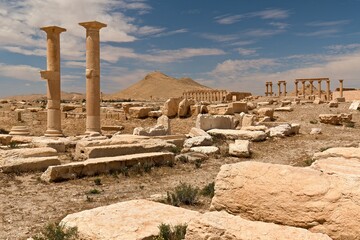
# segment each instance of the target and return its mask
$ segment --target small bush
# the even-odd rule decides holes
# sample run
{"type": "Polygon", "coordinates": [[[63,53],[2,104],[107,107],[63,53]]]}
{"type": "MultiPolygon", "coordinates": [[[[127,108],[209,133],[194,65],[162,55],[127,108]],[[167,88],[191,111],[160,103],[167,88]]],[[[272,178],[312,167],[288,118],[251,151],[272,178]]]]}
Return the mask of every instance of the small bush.
{"type": "Polygon", "coordinates": [[[342,125],[349,128],[355,128],[355,122],[346,122],[342,125]]]}
{"type": "Polygon", "coordinates": [[[181,203],[187,205],[193,205],[197,203],[197,201],[199,190],[196,186],[196,188],[193,187],[189,184],[183,183],[181,182],[176,188],[175,186],[174,192],[167,192],[167,203],[172,205],[175,206],[179,206],[180,204],[181,203]]]}
{"type": "Polygon", "coordinates": [[[143,170],[142,166],[140,162],[138,162],[138,163],[132,166],[131,168],[134,173],[138,175],[143,175],[143,170]]]}
{"type": "Polygon", "coordinates": [[[181,148],[174,146],[176,147],[172,147],[172,148],[168,150],[171,152],[175,154],[179,154],[181,152],[181,148]]]}
{"type": "Polygon", "coordinates": [[[120,169],[120,173],[126,177],[129,177],[129,168],[126,166],[125,166],[120,169]]]}
{"type": "Polygon", "coordinates": [[[34,240],[73,240],[78,239],[78,231],[76,227],[70,228],[65,228],[64,225],[59,225],[52,223],[54,224],[48,224],[40,233],[33,237],[34,240]]]}
{"type": "Polygon", "coordinates": [[[102,192],[97,189],[91,189],[91,190],[86,193],[89,194],[99,194],[102,192]]]}
{"type": "Polygon", "coordinates": [[[215,189],[214,190],[215,184],[216,183],[212,182],[205,186],[204,187],[200,192],[201,195],[210,197],[211,199],[214,195],[215,189]]]}
{"type": "Polygon", "coordinates": [[[166,164],[167,166],[172,168],[173,166],[174,168],[175,162],[172,160],[170,160],[166,162],[166,164]]]}
{"type": "Polygon", "coordinates": [[[188,158],[184,155],[179,155],[177,159],[181,162],[184,163],[188,163],[188,158]]]}
{"type": "Polygon", "coordinates": [[[144,172],[148,173],[151,172],[151,171],[154,166],[154,164],[150,163],[145,163],[142,165],[144,172]]]}
{"type": "Polygon", "coordinates": [[[20,142],[15,141],[11,141],[9,145],[9,148],[13,149],[18,148],[19,148],[19,146],[20,142]]]}
{"type": "Polygon", "coordinates": [[[101,180],[100,178],[98,178],[94,179],[95,186],[96,184],[97,186],[102,185],[101,180]]]}
{"type": "Polygon", "coordinates": [[[173,227],[168,224],[166,224],[162,223],[162,224],[158,226],[159,230],[159,236],[158,236],[152,239],[155,240],[180,240],[184,239],[186,234],[187,224],[182,224],[176,225],[173,227]]]}
{"type": "Polygon", "coordinates": [[[199,167],[200,169],[203,161],[200,159],[196,159],[194,163],[195,164],[195,168],[199,169],[199,167]]]}

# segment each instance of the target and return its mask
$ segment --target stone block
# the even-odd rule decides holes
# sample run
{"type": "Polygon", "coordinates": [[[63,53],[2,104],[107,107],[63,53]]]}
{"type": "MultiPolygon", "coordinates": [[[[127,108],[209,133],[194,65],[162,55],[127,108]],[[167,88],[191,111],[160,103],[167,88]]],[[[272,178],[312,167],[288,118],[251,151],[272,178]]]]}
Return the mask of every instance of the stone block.
{"type": "Polygon", "coordinates": [[[349,108],[349,110],[358,110],[360,107],[360,101],[355,100],[355,101],[352,102],[349,108]]]}
{"type": "Polygon", "coordinates": [[[147,118],[149,113],[152,109],[153,108],[147,107],[130,107],[129,110],[129,114],[131,118],[147,118]]]}
{"type": "Polygon", "coordinates": [[[196,128],[199,128],[205,131],[216,128],[217,129],[234,129],[236,126],[236,120],[234,116],[224,115],[216,115],[200,114],[197,116],[196,123],[196,128]]]}
{"type": "Polygon", "coordinates": [[[236,139],[256,141],[262,141],[266,140],[267,134],[262,131],[251,131],[241,130],[223,129],[212,129],[206,132],[212,136],[231,140],[236,140],[236,139]]]}
{"type": "Polygon", "coordinates": [[[326,234],[334,239],[357,239],[360,234],[360,216],[360,183],[357,177],[342,175],[330,175],[314,169],[256,162],[243,162],[235,164],[223,165],[215,181],[215,195],[212,200],[211,209],[219,211],[223,210],[250,220],[259,220],[267,222],[275,222],[279,224],[304,228],[314,232],[326,234]]]}
{"type": "Polygon", "coordinates": [[[181,117],[188,117],[190,114],[190,103],[186,98],[184,99],[179,103],[178,112],[178,116],[181,117]]]}
{"type": "Polygon", "coordinates": [[[191,137],[204,136],[212,137],[209,134],[203,130],[202,129],[193,127],[193,129],[192,127],[188,135],[191,137]]]}
{"type": "Polygon", "coordinates": [[[164,103],[163,110],[163,115],[164,115],[171,118],[176,116],[178,112],[179,104],[181,102],[181,98],[170,98],[164,103]]]}
{"type": "Polygon", "coordinates": [[[342,124],[351,122],[352,118],[352,114],[340,113],[342,114],[320,114],[319,117],[321,123],[335,125],[342,125],[342,124]]]}
{"type": "Polygon", "coordinates": [[[188,148],[199,146],[209,146],[213,144],[212,137],[210,136],[197,136],[185,140],[183,147],[188,148]]]}
{"type": "Polygon", "coordinates": [[[207,106],[208,112],[209,114],[214,115],[233,115],[234,113],[233,108],[227,104],[220,104],[216,105],[209,105],[207,106]]]}
{"type": "Polygon", "coordinates": [[[250,144],[249,140],[235,140],[235,143],[230,143],[229,146],[229,154],[233,156],[239,157],[243,157],[247,158],[250,157],[250,144]]]}
{"type": "Polygon", "coordinates": [[[274,109],[272,108],[261,108],[257,110],[258,115],[261,117],[271,117],[269,118],[273,119],[274,111],[274,109]]]}
{"type": "Polygon", "coordinates": [[[242,112],[247,113],[248,111],[248,107],[247,102],[231,102],[230,104],[229,102],[229,107],[233,109],[233,113],[240,113],[242,112]]]}
{"type": "Polygon", "coordinates": [[[219,153],[219,148],[214,146],[201,146],[197,147],[194,147],[190,148],[190,151],[197,152],[205,154],[214,154],[219,153]]]}
{"type": "Polygon", "coordinates": [[[3,145],[9,145],[11,142],[13,136],[6,134],[0,134],[0,144],[3,145]]]}

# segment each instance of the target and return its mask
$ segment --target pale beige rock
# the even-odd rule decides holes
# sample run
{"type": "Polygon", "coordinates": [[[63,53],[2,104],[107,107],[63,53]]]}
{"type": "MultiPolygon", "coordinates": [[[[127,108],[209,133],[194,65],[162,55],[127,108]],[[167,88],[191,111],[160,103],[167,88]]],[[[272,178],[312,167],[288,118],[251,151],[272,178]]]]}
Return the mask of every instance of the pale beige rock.
{"type": "Polygon", "coordinates": [[[262,131],[251,131],[241,130],[223,129],[212,129],[206,132],[211,135],[211,136],[234,140],[237,139],[247,140],[256,141],[262,141],[266,139],[267,135],[262,131]]]}
{"type": "Polygon", "coordinates": [[[324,240],[330,240],[332,239],[324,234],[316,233],[312,233],[305,229],[297,228],[286,226],[277,225],[273,223],[267,223],[256,221],[252,221],[246,220],[238,216],[234,216],[224,212],[209,212],[191,220],[187,228],[185,240],[208,240],[212,239],[221,240],[251,240],[255,239],[260,240],[324,240]]]}
{"type": "Polygon", "coordinates": [[[257,126],[246,126],[239,128],[239,130],[254,131],[262,131],[264,132],[269,129],[265,126],[263,125],[259,125],[257,126]]]}
{"type": "Polygon", "coordinates": [[[167,205],[146,200],[130,200],[132,201],[122,202],[106,206],[83,211],[78,213],[71,214],[65,217],[60,223],[68,227],[78,227],[79,238],[86,240],[93,240],[97,239],[106,240],[148,240],[158,235],[159,231],[158,226],[163,223],[171,225],[187,224],[192,219],[201,215],[197,212],[181,208],[167,205]]]}
{"type": "Polygon", "coordinates": [[[334,125],[340,125],[344,123],[348,123],[351,122],[352,118],[352,114],[340,113],[342,114],[320,114],[319,117],[321,123],[329,124],[334,125]]]}
{"type": "Polygon", "coordinates": [[[9,133],[10,135],[19,136],[26,136],[30,135],[30,132],[27,126],[15,126],[13,127],[12,127],[9,133]]]}
{"type": "Polygon", "coordinates": [[[213,144],[212,137],[210,136],[196,136],[198,137],[193,137],[185,140],[183,147],[188,148],[199,146],[209,146],[213,144]]]}
{"type": "Polygon", "coordinates": [[[325,102],[320,99],[321,98],[316,98],[313,102],[315,104],[321,104],[325,102]]]}
{"type": "Polygon", "coordinates": [[[197,116],[196,123],[196,128],[199,128],[205,131],[212,129],[234,129],[236,126],[236,120],[234,116],[224,115],[216,115],[200,114],[197,116]]]}
{"type": "Polygon", "coordinates": [[[248,111],[248,106],[246,102],[231,102],[233,103],[229,103],[229,107],[233,109],[233,113],[240,113],[242,112],[247,113],[248,111]]]}
{"type": "Polygon", "coordinates": [[[179,103],[178,112],[178,116],[181,117],[185,117],[189,116],[190,108],[190,103],[186,98],[184,99],[179,103]]]}
{"type": "Polygon", "coordinates": [[[169,98],[164,104],[163,110],[163,115],[167,115],[166,116],[171,118],[176,116],[178,112],[179,102],[180,104],[181,98],[169,98]]]}
{"type": "Polygon", "coordinates": [[[49,147],[54,149],[58,152],[65,152],[66,149],[65,144],[65,143],[70,141],[65,138],[55,139],[41,137],[39,138],[33,138],[32,142],[34,146],[38,148],[41,147],[49,147]]]}
{"type": "Polygon", "coordinates": [[[150,111],[148,114],[148,116],[154,118],[158,118],[162,116],[162,111],[150,111]]]}
{"type": "Polygon", "coordinates": [[[285,112],[292,112],[294,109],[291,107],[278,107],[280,108],[275,108],[274,111],[285,112]]]}
{"type": "Polygon", "coordinates": [[[332,157],[340,157],[348,159],[353,158],[360,160],[360,148],[354,147],[340,147],[336,148],[330,148],[322,152],[315,153],[313,157],[314,160],[324,159],[332,157]]]}
{"type": "Polygon", "coordinates": [[[250,114],[243,114],[242,116],[241,123],[241,127],[252,126],[254,125],[255,120],[255,116],[250,114]]]}
{"type": "Polygon", "coordinates": [[[204,136],[212,137],[209,134],[203,130],[202,129],[193,127],[193,129],[192,127],[188,135],[191,137],[204,136]]]}
{"type": "Polygon", "coordinates": [[[167,129],[162,125],[156,125],[156,126],[148,128],[138,127],[133,130],[133,135],[150,136],[160,136],[167,135],[167,129]]]}
{"type": "Polygon", "coordinates": [[[311,128],[310,134],[312,135],[321,134],[322,133],[322,129],[320,128],[311,128]]]}
{"type": "Polygon", "coordinates": [[[333,100],[329,102],[328,106],[331,108],[337,108],[339,104],[337,100],[333,100]]]}
{"type": "Polygon", "coordinates": [[[257,110],[258,115],[262,117],[271,117],[269,118],[273,119],[274,111],[274,109],[272,108],[261,108],[257,110]]]}
{"type": "Polygon", "coordinates": [[[0,161],[3,160],[11,158],[23,158],[38,157],[42,157],[57,156],[57,152],[55,149],[48,147],[44,147],[42,148],[24,148],[18,149],[4,150],[0,150],[0,161]]]}
{"type": "Polygon", "coordinates": [[[130,107],[129,110],[129,114],[131,118],[147,118],[149,113],[152,109],[153,108],[145,107],[130,107]]]}
{"type": "Polygon", "coordinates": [[[233,115],[234,113],[233,108],[227,104],[220,104],[216,105],[211,105],[207,106],[208,112],[209,114],[214,115],[233,115]]]}
{"type": "Polygon", "coordinates": [[[344,174],[348,176],[360,177],[360,159],[356,158],[333,157],[332,157],[331,157],[323,159],[317,160],[311,165],[311,168],[324,172],[328,174],[344,174]]]}
{"type": "Polygon", "coordinates": [[[257,106],[257,104],[253,102],[247,102],[247,106],[248,110],[254,110],[257,106]]]}
{"type": "Polygon", "coordinates": [[[166,135],[171,135],[171,130],[170,119],[165,115],[163,115],[157,119],[157,125],[160,125],[164,126],[165,130],[166,130],[166,134],[164,135],[168,134],[166,135]]]}
{"type": "Polygon", "coordinates": [[[3,145],[9,145],[11,142],[13,136],[6,134],[0,134],[0,144],[3,145]]]}
{"type": "Polygon", "coordinates": [[[194,147],[190,148],[190,151],[197,152],[205,154],[214,154],[219,153],[219,148],[214,146],[201,146],[197,147],[194,147]]]}
{"type": "Polygon", "coordinates": [[[52,166],[48,167],[46,171],[42,174],[41,179],[47,182],[52,182],[77,178],[85,176],[90,176],[118,171],[119,171],[126,166],[132,166],[138,164],[148,163],[157,164],[165,164],[170,161],[174,161],[174,153],[151,152],[149,153],[142,153],[111,157],[99,158],[90,159],[85,161],[79,162],[75,162],[56,166],[52,166]]]}
{"type": "Polygon", "coordinates": [[[349,108],[349,110],[356,110],[360,109],[360,101],[356,100],[352,102],[349,108]]]}
{"type": "Polygon", "coordinates": [[[242,162],[237,164],[223,165],[216,179],[215,188],[215,194],[211,204],[211,210],[224,210],[251,220],[258,220],[305,228],[311,231],[324,233],[335,239],[357,239],[360,234],[360,203],[360,180],[352,176],[340,175],[329,175],[313,169],[255,162],[242,162]]]}
{"type": "Polygon", "coordinates": [[[229,154],[233,156],[249,158],[251,154],[250,153],[250,141],[248,140],[235,140],[235,143],[230,143],[229,146],[229,154]]]}

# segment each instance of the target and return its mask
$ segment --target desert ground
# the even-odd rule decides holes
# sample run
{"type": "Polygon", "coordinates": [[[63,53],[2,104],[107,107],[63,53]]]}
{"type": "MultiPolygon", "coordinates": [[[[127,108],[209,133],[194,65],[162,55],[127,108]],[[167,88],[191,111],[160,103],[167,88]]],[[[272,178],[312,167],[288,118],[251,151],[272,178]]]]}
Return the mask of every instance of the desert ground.
{"type": "MultiPolygon", "coordinates": [[[[163,194],[174,189],[181,181],[200,188],[214,181],[220,169],[223,164],[245,161],[254,161],[304,167],[308,166],[313,154],[331,147],[358,147],[360,140],[360,115],[358,111],[351,111],[355,126],[348,127],[324,124],[319,122],[319,114],[332,113],[350,113],[349,109],[350,103],[339,103],[339,108],[329,108],[328,104],[317,104],[307,103],[290,106],[295,110],[290,112],[275,112],[275,122],[300,123],[300,134],[282,138],[271,138],[261,142],[252,142],[251,147],[252,154],[250,158],[230,157],[226,151],[229,141],[219,141],[214,144],[220,146],[220,153],[211,155],[199,167],[192,163],[176,162],[174,166],[166,166],[154,167],[148,172],[141,172],[130,169],[129,177],[119,173],[102,175],[54,183],[46,183],[40,179],[42,172],[0,174],[0,239],[26,239],[36,234],[47,224],[51,222],[58,222],[68,214],[96,207],[134,199],[150,199],[157,194],[163,194]],[[311,128],[322,128],[322,134],[310,135],[311,128]],[[92,189],[100,190],[98,194],[89,194],[92,189]],[[101,185],[95,185],[95,179],[101,179],[101,185]]],[[[149,118],[143,119],[126,119],[124,115],[117,119],[101,119],[102,125],[124,126],[122,133],[132,133],[133,129],[140,126],[145,127],[155,125],[156,119],[149,118]]],[[[170,120],[172,134],[187,134],[195,125],[196,115],[186,118],[174,118],[170,120]]],[[[75,136],[83,133],[85,129],[85,118],[79,119],[67,118],[62,123],[65,136],[75,136]]],[[[208,211],[211,199],[206,197],[201,197],[199,203],[193,206],[180,206],[204,212],[208,211]]],[[[8,118],[0,117],[0,128],[9,131],[16,122],[10,122],[8,118]]],[[[33,124],[31,130],[34,135],[41,135],[46,129],[45,124],[33,124]]],[[[69,153],[64,153],[61,159],[65,162],[69,160],[69,153]]],[[[7,104],[2,104],[2,111],[11,107],[7,104]]],[[[255,102],[263,102],[269,98],[259,98],[255,102]]],[[[274,108],[279,106],[280,103],[269,106],[274,108]]]]}

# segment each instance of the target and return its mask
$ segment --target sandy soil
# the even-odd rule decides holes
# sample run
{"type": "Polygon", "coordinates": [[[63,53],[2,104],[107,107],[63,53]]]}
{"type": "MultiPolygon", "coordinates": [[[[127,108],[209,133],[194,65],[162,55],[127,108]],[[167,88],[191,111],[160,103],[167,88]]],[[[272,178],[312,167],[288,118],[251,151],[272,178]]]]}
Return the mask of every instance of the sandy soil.
{"type": "MultiPolygon", "coordinates": [[[[95,207],[107,205],[116,202],[149,197],[154,194],[163,194],[174,189],[181,182],[190,183],[194,186],[202,187],[213,182],[222,164],[244,161],[258,161],[299,166],[306,166],[305,161],[311,158],[314,153],[328,147],[343,146],[358,146],[360,139],[360,113],[354,111],[352,120],[356,122],[355,128],[348,128],[340,126],[325,125],[320,123],[311,124],[310,120],[318,119],[318,115],[322,113],[348,113],[349,103],[341,103],[339,108],[331,109],[326,105],[315,105],[311,104],[295,106],[295,112],[274,113],[278,121],[284,121],[301,124],[300,135],[279,139],[271,139],[258,143],[253,143],[252,148],[253,154],[251,159],[243,159],[218,155],[205,161],[199,169],[189,163],[178,163],[173,167],[164,166],[155,168],[149,173],[138,174],[131,171],[129,178],[122,175],[104,175],[74,180],[65,182],[48,184],[39,181],[40,173],[30,173],[18,175],[13,174],[9,175],[0,173],[0,239],[24,239],[35,234],[45,225],[50,222],[57,222],[68,214],[95,207]],[[323,135],[308,135],[312,127],[321,127],[323,135]],[[86,194],[94,188],[100,190],[101,194],[86,194]],[[101,178],[102,186],[96,186],[94,182],[95,178],[101,178]]],[[[187,133],[195,124],[194,118],[187,119],[173,119],[171,123],[173,131],[177,133],[187,133]]],[[[122,120],[117,123],[125,126],[126,131],[130,132],[133,127],[142,125],[147,126],[153,125],[156,120],[147,119],[143,120],[129,121],[122,120]]],[[[198,205],[190,207],[201,211],[207,211],[210,203],[210,199],[203,197],[198,205]]]]}

